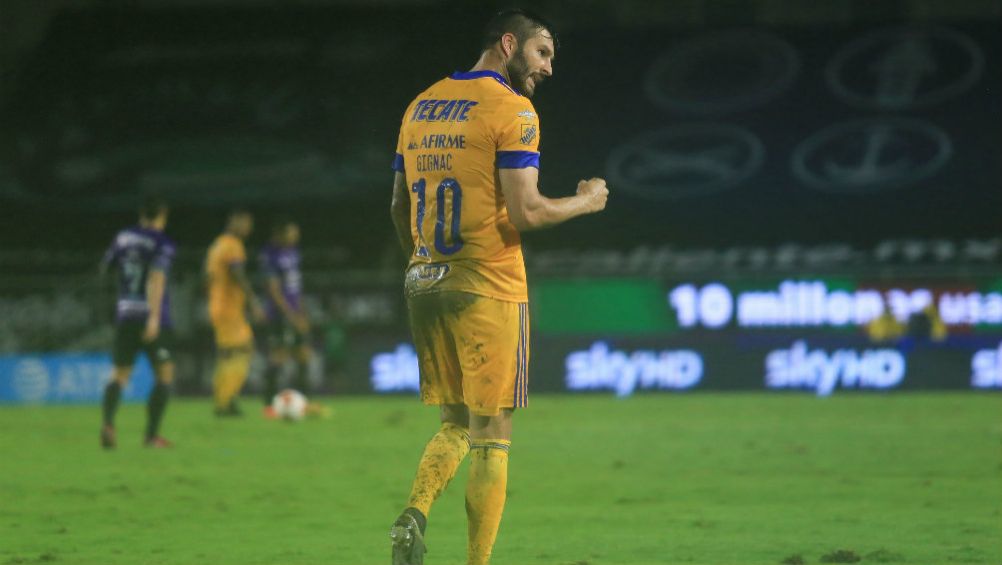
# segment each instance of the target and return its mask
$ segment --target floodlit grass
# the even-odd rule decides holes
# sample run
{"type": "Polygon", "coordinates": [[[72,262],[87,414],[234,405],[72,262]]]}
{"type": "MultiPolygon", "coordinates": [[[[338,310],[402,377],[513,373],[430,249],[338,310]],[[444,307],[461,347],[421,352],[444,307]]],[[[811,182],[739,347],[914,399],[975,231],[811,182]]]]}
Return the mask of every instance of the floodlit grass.
{"type": "MultiPolygon", "coordinates": [[[[900,393],[889,395],[845,395],[822,399],[802,395],[701,394],[628,398],[541,396],[517,414],[510,463],[509,498],[494,558],[495,565],[574,564],[761,564],[841,562],[929,564],[1002,562],[1002,395],[900,393]]],[[[291,424],[261,420],[255,413],[241,420],[216,420],[205,401],[174,401],[167,415],[165,434],[179,444],[173,451],[150,451],[139,447],[144,411],[139,405],[125,406],[119,418],[119,450],[105,453],[98,448],[98,407],[0,407],[0,563],[365,565],[389,563],[387,530],[406,498],[423,443],[437,429],[437,413],[412,398],[334,398],[332,419],[291,424]]],[[[430,515],[427,564],[462,564],[465,559],[464,468],[430,515]]]]}

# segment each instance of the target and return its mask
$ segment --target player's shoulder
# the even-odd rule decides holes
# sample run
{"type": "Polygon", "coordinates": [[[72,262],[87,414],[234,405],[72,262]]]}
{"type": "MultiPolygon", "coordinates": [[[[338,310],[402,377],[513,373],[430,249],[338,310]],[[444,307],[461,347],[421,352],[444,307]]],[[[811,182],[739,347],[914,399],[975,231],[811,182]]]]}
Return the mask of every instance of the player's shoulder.
{"type": "Polygon", "coordinates": [[[493,118],[506,123],[516,121],[538,123],[539,118],[535,108],[531,101],[526,97],[519,95],[513,95],[505,98],[497,105],[492,113],[493,118]]]}
{"type": "Polygon", "coordinates": [[[136,236],[139,231],[139,227],[134,225],[130,225],[120,229],[116,232],[113,239],[118,243],[122,243],[131,238],[136,236]]]}
{"type": "Polygon", "coordinates": [[[132,225],[121,229],[116,233],[113,239],[113,246],[120,248],[130,248],[134,247],[147,248],[155,247],[157,241],[155,237],[151,237],[151,232],[140,225],[132,225]]]}
{"type": "Polygon", "coordinates": [[[442,79],[429,86],[413,97],[404,113],[404,121],[411,121],[407,119],[412,113],[416,106],[423,101],[442,95],[444,89],[443,86],[445,79],[442,79]]]}
{"type": "Polygon", "coordinates": [[[243,240],[233,235],[229,235],[229,241],[226,247],[234,253],[242,256],[246,254],[246,250],[245,245],[243,240]]]}
{"type": "Polygon", "coordinates": [[[498,120],[506,122],[518,120],[539,120],[536,111],[530,99],[521,94],[516,90],[500,75],[492,71],[478,71],[467,73],[457,73],[452,76],[468,76],[476,78],[469,81],[476,84],[480,92],[480,101],[483,111],[486,111],[492,120],[498,120]]]}
{"type": "Polygon", "coordinates": [[[232,247],[235,238],[229,234],[224,233],[217,236],[210,245],[209,250],[210,254],[214,252],[220,252],[232,247]]]}

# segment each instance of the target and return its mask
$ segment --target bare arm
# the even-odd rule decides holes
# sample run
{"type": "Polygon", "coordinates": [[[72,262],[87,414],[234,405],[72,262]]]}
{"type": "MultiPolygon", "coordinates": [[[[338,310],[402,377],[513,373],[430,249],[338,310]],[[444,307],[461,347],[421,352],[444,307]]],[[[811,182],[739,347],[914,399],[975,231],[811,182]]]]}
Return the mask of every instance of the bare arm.
{"type": "Polygon", "coordinates": [[[257,319],[263,318],[263,311],[259,301],[253,290],[245,271],[244,263],[234,263],[229,266],[229,272],[248,298],[253,316],[257,319]]]}
{"type": "Polygon", "coordinates": [[[296,312],[289,304],[281,290],[281,284],[280,279],[276,276],[269,276],[267,280],[266,290],[273,303],[279,308],[285,319],[295,327],[299,332],[304,333],[308,330],[308,321],[304,313],[296,312]]]}
{"type": "Polygon", "coordinates": [[[414,245],[411,234],[410,209],[410,198],[404,173],[397,172],[394,177],[391,207],[391,214],[400,246],[406,256],[410,257],[414,252],[414,245]]]}
{"type": "Polygon", "coordinates": [[[144,337],[149,341],[155,339],[159,333],[162,311],[163,299],[166,286],[166,275],[164,271],[159,269],[154,269],[150,271],[147,281],[146,288],[147,303],[149,311],[144,337]]]}
{"type": "Polygon", "coordinates": [[[281,283],[277,276],[270,276],[267,278],[266,289],[269,297],[282,313],[287,320],[292,321],[294,316],[294,312],[286,300],[281,290],[281,283]]]}
{"type": "Polygon", "coordinates": [[[600,211],[605,208],[608,190],[603,179],[595,178],[578,183],[577,192],[574,196],[559,198],[549,198],[542,195],[538,188],[538,169],[531,167],[516,169],[499,169],[499,175],[502,191],[506,199],[509,217],[516,228],[520,231],[525,231],[544,228],[559,224],[575,217],[600,211]]]}

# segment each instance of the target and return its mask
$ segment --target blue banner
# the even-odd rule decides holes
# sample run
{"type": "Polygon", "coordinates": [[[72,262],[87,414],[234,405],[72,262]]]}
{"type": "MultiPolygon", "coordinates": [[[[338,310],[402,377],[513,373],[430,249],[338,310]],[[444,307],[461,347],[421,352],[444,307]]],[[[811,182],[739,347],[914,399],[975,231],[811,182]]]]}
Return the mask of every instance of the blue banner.
{"type": "MultiPolygon", "coordinates": [[[[92,403],[100,401],[104,387],[110,378],[112,367],[111,357],[107,354],[83,353],[79,354],[53,354],[0,356],[0,404],[92,403]]],[[[153,372],[147,360],[142,356],[135,366],[129,384],[123,392],[123,400],[128,401],[138,401],[147,398],[153,384],[153,372]]]]}

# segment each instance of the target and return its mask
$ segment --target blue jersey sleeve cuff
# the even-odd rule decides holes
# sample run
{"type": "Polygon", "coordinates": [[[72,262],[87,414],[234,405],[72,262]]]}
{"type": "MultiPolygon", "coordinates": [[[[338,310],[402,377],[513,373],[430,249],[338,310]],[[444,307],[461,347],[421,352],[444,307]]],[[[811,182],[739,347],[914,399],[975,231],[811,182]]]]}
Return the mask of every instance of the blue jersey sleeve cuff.
{"type": "Polygon", "coordinates": [[[392,165],[393,170],[401,173],[405,173],[404,159],[401,154],[397,153],[394,158],[392,165]]]}
{"type": "Polygon", "coordinates": [[[538,169],[540,155],[538,152],[526,151],[498,151],[496,155],[496,167],[500,169],[515,169],[533,167],[538,169]]]}

